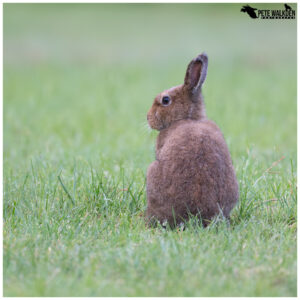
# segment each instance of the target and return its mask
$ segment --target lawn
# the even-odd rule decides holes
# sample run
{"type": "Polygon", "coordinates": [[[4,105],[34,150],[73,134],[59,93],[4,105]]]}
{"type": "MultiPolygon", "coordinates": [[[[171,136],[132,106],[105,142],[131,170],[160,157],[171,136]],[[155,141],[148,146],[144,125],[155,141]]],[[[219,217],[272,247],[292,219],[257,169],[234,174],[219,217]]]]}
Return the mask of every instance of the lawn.
{"type": "MultiPolygon", "coordinates": [[[[3,277],[4,296],[297,296],[297,270],[296,239],[297,223],[296,156],[297,94],[296,20],[254,20],[240,11],[241,4],[114,5],[110,4],[4,4],[4,126],[3,277]],[[182,83],[187,63],[203,50],[209,55],[208,76],[203,88],[208,116],[220,126],[230,149],[240,188],[239,204],[233,210],[230,226],[220,219],[205,229],[189,220],[184,231],[145,227],[143,216],[146,207],[145,178],[147,167],[155,157],[154,148],[157,132],[149,131],[146,121],[146,114],[155,96],[164,89],[182,83]]],[[[259,7],[282,9],[282,4],[258,4],[259,7]]]]}

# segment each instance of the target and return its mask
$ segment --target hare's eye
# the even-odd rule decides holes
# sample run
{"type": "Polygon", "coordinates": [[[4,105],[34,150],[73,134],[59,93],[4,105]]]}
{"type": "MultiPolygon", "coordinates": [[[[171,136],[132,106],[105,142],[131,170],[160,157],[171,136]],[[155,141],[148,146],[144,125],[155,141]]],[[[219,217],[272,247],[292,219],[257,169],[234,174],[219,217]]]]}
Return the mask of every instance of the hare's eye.
{"type": "Polygon", "coordinates": [[[161,101],[163,106],[168,106],[171,102],[171,100],[169,96],[165,96],[161,99],[163,100],[161,101]]]}

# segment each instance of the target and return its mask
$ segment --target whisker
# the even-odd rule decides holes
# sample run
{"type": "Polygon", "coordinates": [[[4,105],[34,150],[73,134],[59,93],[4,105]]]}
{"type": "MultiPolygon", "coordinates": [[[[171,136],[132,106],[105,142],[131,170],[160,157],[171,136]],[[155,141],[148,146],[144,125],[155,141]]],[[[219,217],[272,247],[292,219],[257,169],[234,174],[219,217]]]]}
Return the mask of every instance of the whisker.
{"type": "Polygon", "coordinates": [[[142,121],[140,124],[139,129],[144,135],[150,135],[151,131],[152,131],[149,125],[146,121],[142,121]]]}

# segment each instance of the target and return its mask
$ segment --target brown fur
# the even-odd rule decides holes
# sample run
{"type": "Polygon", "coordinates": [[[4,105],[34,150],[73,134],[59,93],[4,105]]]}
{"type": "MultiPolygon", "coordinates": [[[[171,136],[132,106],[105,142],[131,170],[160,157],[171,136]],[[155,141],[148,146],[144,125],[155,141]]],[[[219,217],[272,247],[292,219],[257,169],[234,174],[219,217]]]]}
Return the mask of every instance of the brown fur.
{"type": "Polygon", "coordinates": [[[208,59],[205,53],[198,56],[189,64],[183,85],[172,88],[161,93],[156,97],[152,106],[147,115],[148,122],[151,128],[159,130],[156,147],[156,159],[149,167],[147,173],[147,205],[146,216],[148,221],[157,220],[162,223],[166,221],[172,226],[186,220],[190,214],[201,216],[204,225],[208,224],[213,217],[221,213],[228,218],[232,209],[238,201],[238,185],[227,145],[220,130],[215,123],[207,119],[201,92],[201,88],[206,76],[208,59]],[[162,99],[166,95],[172,100],[168,106],[162,105],[162,99]]]}

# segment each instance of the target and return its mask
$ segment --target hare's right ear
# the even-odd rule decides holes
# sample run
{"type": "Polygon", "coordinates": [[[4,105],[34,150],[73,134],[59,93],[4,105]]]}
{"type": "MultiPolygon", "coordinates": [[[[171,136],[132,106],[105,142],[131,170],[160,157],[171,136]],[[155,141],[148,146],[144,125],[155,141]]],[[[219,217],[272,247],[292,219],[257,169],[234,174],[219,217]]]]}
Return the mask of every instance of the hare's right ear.
{"type": "Polygon", "coordinates": [[[198,94],[201,90],[202,85],[205,80],[207,72],[208,60],[208,56],[204,53],[202,53],[192,60],[188,66],[185,77],[184,84],[194,95],[198,94]]]}

